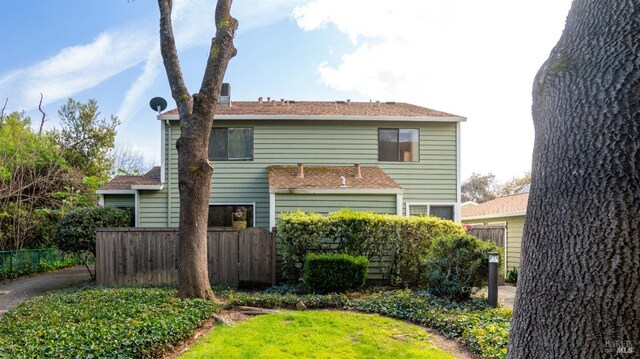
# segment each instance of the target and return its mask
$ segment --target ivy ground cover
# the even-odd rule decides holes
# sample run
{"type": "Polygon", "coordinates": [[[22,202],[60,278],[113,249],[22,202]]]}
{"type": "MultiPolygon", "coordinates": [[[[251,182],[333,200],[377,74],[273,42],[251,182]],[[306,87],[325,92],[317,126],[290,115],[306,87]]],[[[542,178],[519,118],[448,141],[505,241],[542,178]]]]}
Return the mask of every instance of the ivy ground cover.
{"type": "Polygon", "coordinates": [[[60,291],[30,299],[5,314],[0,321],[0,358],[88,358],[97,357],[120,358],[136,358],[153,357],[168,349],[170,345],[188,337],[217,309],[217,305],[211,302],[200,300],[183,300],[176,297],[175,289],[161,288],[127,288],[111,289],[87,287],[88,288],[60,291]]]}
{"type": "Polygon", "coordinates": [[[454,358],[449,354],[430,343],[429,335],[423,328],[395,320],[378,316],[348,312],[326,311],[312,311],[298,312],[287,311],[280,313],[263,315],[238,323],[236,327],[218,326],[180,358],[301,358],[305,357],[324,358],[423,358],[439,359],[454,358]]]}

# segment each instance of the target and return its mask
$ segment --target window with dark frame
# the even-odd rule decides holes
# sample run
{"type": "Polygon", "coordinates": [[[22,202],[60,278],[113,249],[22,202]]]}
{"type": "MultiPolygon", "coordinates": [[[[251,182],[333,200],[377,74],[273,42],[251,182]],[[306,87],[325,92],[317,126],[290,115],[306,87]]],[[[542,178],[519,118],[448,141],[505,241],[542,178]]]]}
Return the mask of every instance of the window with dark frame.
{"type": "Polygon", "coordinates": [[[253,160],[253,128],[213,128],[209,140],[208,155],[210,160],[219,161],[249,161],[253,160]]]}
{"type": "Polygon", "coordinates": [[[419,162],[419,129],[380,128],[378,131],[378,161],[419,162]]]}
{"type": "Polygon", "coordinates": [[[208,215],[208,227],[233,227],[234,214],[240,212],[246,213],[247,228],[250,228],[254,226],[253,220],[254,206],[250,204],[222,204],[218,205],[210,205],[208,215]]]}

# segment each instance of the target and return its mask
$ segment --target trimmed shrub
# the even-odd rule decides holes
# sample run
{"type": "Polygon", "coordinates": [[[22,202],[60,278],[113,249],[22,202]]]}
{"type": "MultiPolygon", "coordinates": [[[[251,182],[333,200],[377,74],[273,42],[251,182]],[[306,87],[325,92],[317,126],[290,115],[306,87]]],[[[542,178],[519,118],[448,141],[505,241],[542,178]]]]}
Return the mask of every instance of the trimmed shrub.
{"type": "Polygon", "coordinates": [[[84,208],[72,211],[61,220],[59,221],[53,238],[56,246],[61,250],[74,253],[91,252],[95,257],[96,246],[95,242],[96,238],[96,228],[103,227],[130,227],[130,213],[121,209],[110,207],[95,207],[93,208],[84,208]]]}
{"type": "Polygon", "coordinates": [[[426,264],[426,284],[433,294],[455,300],[468,300],[473,288],[485,287],[487,283],[488,259],[488,252],[499,252],[502,258],[502,252],[495,244],[481,240],[473,236],[462,235],[458,236],[437,237],[433,240],[426,264]]]}
{"type": "Polygon", "coordinates": [[[356,257],[345,254],[315,254],[311,253],[306,256],[303,275],[303,283],[315,291],[320,292],[344,292],[345,290],[358,288],[363,286],[367,277],[368,265],[367,257],[361,256],[356,257]]]}
{"type": "Polygon", "coordinates": [[[283,274],[287,280],[296,282],[301,278],[304,260],[308,253],[343,253],[351,255],[367,257],[370,262],[378,262],[383,274],[392,284],[404,286],[414,286],[420,283],[425,261],[429,251],[431,239],[440,236],[464,235],[466,229],[460,224],[434,217],[410,217],[344,210],[324,216],[316,213],[305,213],[300,211],[281,214],[278,218],[277,228],[278,244],[281,251],[283,274]],[[393,257],[393,262],[387,259],[393,257]]]}

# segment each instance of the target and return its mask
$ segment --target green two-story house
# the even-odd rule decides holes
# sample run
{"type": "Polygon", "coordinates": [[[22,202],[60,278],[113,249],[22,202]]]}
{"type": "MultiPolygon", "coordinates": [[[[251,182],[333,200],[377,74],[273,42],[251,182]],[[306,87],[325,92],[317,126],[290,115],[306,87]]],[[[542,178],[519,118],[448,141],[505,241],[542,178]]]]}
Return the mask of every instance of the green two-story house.
{"type": "MultiPolygon", "coordinates": [[[[256,101],[221,101],[217,108],[209,145],[209,157],[214,167],[209,212],[209,227],[231,227],[235,213],[244,213],[247,226],[273,228],[279,213],[298,210],[326,213],[345,208],[403,215],[427,214],[460,221],[460,125],[466,118],[405,103],[338,101],[334,102],[280,101],[260,98],[256,101]]],[[[162,141],[161,164],[143,176],[117,176],[98,191],[103,205],[128,208],[135,213],[135,224],[139,227],[178,227],[179,200],[176,141],[180,135],[179,120],[176,109],[157,116],[162,141]]]]}

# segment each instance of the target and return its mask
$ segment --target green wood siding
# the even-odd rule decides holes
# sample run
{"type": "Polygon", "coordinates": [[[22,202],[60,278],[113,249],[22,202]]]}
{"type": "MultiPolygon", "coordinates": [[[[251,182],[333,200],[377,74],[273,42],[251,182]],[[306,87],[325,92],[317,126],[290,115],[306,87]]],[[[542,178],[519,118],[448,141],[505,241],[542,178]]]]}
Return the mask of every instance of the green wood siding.
{"type": "MultiPolygon", "coordinates": [[[[294,165],[303,161],[307,166],[322,165],[352,165],[359,162],[364,166],[380,166],[403,187],[404,202],[456,202],[457,179],[456,174],[456,123],[437,123],[365,121],[338,121],[264,120],[244,121],[216,120],[213,127],[254,127],[254,161],[215,161],[211,197],[211,203],[256,203],[256,226],[265,228],[269,227],[269,197],[267,167],[271,165],[294,165]],[[378,128],[420,128],[420,162],[378,162],[377,144],[377,138],[378,128]]],[[[165,198],[164,202],[159,198],[147,200],[152,191],[140,192],[140,226],[177,225],[179,214],[179,202],[177,170],[177,152],[175,144],[180,132],[178,121],[171,121],[171,139],[166,129],[165,162],[171,161],[166,170],[165,189],[154,193],[165,198]],[[167,209],[170,202],[171,208],[169,212],[170,220],[160,217],[159,209],[151,209],[157,205],[167,209]],[[149,212],[156,215],[153,221],[145,219],[149,212]]]]}
{"type": "Polygon", "coordinates": [[[104,194],[104,206],[111,207],[135,207],[135,194],[104,194]]]}
{"type": "Polygon", "coordinates": [[[325,214],[347,208],[358,211],[370,211],[380,213],[396,214],[396,195],[392,194],[385,194],[383,195],[377,194],[295,194],[276,194],[276,216],[284,212],[291,212],[299,209],[305,212],[316,212],[325,214]]]}
{"type": "Polygon", "coordinates": [[[507,223],[507,255],[506,270],[513,268],[520,270],[520,262],[522,238],[525,219],[525,216],[515,216],[513,217],[498,217],[487,219],[488,218],[473,220],[467,220],[463,219],[461,223],[476,224],[481,223],[485,225],[496,223],[507,223]]]}

